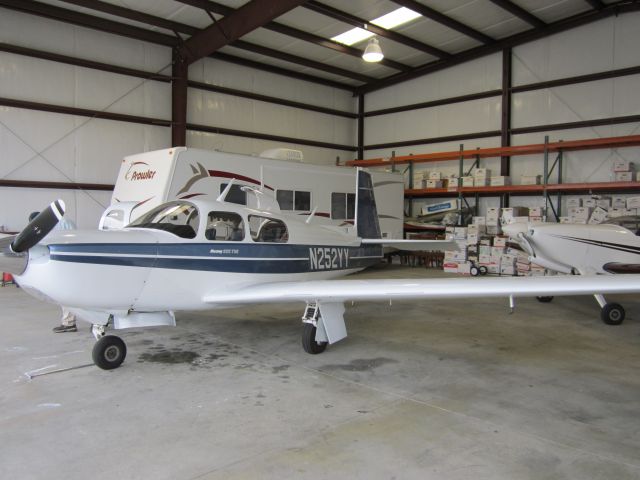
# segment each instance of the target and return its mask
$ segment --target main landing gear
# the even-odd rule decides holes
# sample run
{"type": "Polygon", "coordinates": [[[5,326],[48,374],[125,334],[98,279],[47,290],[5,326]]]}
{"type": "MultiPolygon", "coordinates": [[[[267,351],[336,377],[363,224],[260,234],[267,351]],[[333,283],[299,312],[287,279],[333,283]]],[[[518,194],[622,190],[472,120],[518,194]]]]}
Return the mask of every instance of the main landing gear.
{"type": "Polygon", "coordinates": [[[319,354],[325,351],[328,343],[326,339],[322,339],[317,327],[320,316],[320,310],[317,304],[312,303],[307,305],[302,319],[303,323],[302,336],[302,345],[305,352],[311,354],[319,354]]]}
{"type": "Polygon", "coordinates": [[[96,339],[96,343],[92,350],[92,358],[96,366],[102,369],[107,370],[115,369],[121,365],[125,359],[127,351],[125,343],[120,337],[113,335],[105,335],[105,325],[93,325],[92,332],[96,339]]]}
{"type": "Polygon", "coordinates": [[[606,303],[601,310],[601,318],[604,323],[610,325],[620,325],[624,321],[625,315],[625,310],[620,304],[616,303],[606,303]]]}
{"type": "MultiPolygon", "coordinates": [[[[603,295],[598,294],[594,296],[601,308],[600,318],[606,325],[619,325],[624,321],[626,313],[622,305],[615,303],[607,303],[603,295]]],[[[548,303],[552,301],[554,297],[552,296],[537,296],[537,300],[542,303],[548,303]]]]}

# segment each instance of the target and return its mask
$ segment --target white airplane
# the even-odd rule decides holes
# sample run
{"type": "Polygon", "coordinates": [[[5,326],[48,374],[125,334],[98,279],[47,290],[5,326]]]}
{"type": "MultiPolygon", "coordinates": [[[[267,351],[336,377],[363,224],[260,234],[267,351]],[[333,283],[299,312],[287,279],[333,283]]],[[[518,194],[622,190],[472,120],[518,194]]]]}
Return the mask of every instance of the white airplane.
{"type": "MultiPolygon", "coordinates": [[[[515,223],[502,226],[504,232],[527,252],[531,262],[551,270],[566,274],[589,275],[618,274],[640,274],[640,237],[625,227],[611,224],[558,224],[554,223],[536,224],[515,223]]],[[[608,303],[601,292],[593,295],[601,308],[601,318],[604,323],[611,325],[620,325],[625,317],[625,309],[619,303],[608,303]]],[[[551,302],[553,296],[542,296],[538,298],[541,302],[551,302]]]]}
{"type": "MultiPolygon", "coordinates": [[[[62,201],[55,201],[28,225],[18,236],[0,240],[0,269],[12,272],[23,290],[41,299],[64,305],[80,319],[91,323],[96,342],[92,352],[93,361],[102,369],[118,368],[126,356],[126,345],[118,336],[104,334],[108,325],[116,329],[176,324],[174,312],[181,310],[205,310],[268,302],[300,302],[306,304],[303,317],[302,345],[305,351],[314,354],[321,353],[327,345],[345,338],[344,301],[355,300],[373,301],[430,298],[560,295],[603,293],[631,293],[640,291],[638,276],[586,277],[569,280],[565,278],[465,278],[406,280],[334,280],[380,261],[385,241],[381,239],[370,175],[359,170],[355,225],[341,227],[313,224],[313,212],[306,220],[280,212],[275,199],[258,190],[246,187],[258,199],[258,208],[252,209],[224,200],[232,184],[217,198],[204,196],[170,202],[157,207],[120,231],[51,231],[65,213],[62,201]]],[[[421,249],[425,244],[442,248],[442,242],[421,241],[421,249]]],[[[403,241],[393,241],[394,246],[404,246],[403,241]]]]}

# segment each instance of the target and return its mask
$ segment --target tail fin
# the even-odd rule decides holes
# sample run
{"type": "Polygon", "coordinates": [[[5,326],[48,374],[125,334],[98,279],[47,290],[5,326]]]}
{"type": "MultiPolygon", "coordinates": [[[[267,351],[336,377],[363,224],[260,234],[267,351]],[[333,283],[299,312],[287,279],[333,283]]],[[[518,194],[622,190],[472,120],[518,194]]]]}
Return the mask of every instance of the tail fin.
{"type": "Polygon", "coordinates": [[[359,167],[357,173],[356,212],[355,223],[358,237],[363,238],[376,239],[380,239],[381,235],[371,175],[359,167]]]}

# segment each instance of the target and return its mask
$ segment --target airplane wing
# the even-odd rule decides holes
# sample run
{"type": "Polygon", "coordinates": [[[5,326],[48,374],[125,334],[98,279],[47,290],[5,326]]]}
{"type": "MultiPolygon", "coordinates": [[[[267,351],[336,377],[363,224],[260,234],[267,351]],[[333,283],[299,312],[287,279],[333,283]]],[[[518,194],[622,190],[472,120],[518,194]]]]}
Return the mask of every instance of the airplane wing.
{"type": "Polygon", "coordinates": [[[636,293],[640,292],[640,276],[636,275],[621,274],[615,275],[532,277],[468,277],[458,278],[390,280],[380,279],[354,280],[334,280],[299,282],[277,282],[245,287],[236,291],[208,295],[203,299],[205,303],[218,304],[285,303],[294,302],[329,302],[336,303],[361,300],[374,301],[487,297],[516,297],[636,293]]]}

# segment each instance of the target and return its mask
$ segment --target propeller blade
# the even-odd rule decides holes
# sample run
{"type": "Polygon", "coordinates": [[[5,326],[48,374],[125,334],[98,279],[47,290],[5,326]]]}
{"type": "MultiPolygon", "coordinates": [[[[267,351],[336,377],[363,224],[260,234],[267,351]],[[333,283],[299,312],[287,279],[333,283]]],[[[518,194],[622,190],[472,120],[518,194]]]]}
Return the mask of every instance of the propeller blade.
{"type": "Polygon", "coordinates": [[[65,212],[65,203],[60,199],[53,202],[30,222],[15,238],[11,244],[11,251],[18,253],[23,252],[28,250],[34,246],[44,238],[57,224],[62,218],[65,212]]]}

